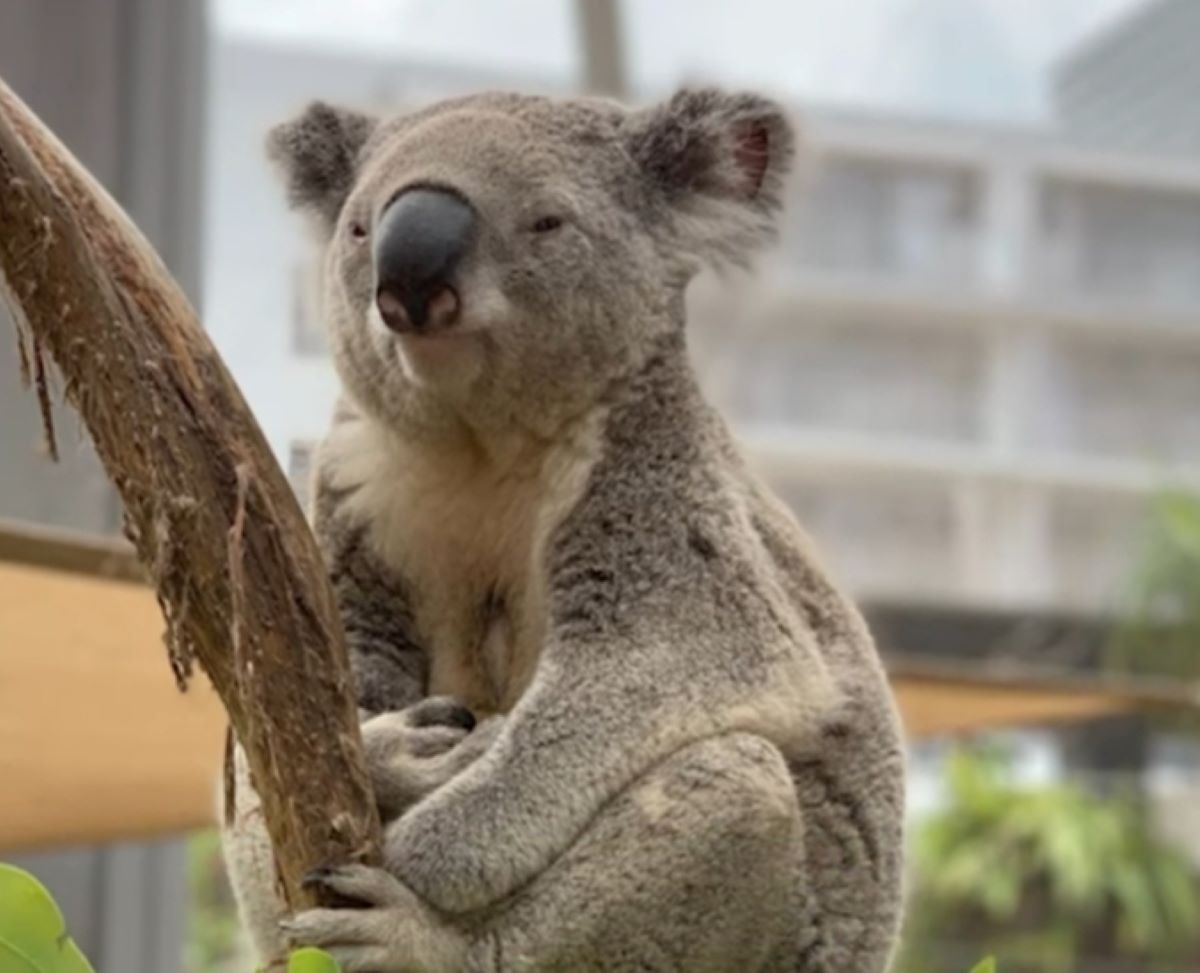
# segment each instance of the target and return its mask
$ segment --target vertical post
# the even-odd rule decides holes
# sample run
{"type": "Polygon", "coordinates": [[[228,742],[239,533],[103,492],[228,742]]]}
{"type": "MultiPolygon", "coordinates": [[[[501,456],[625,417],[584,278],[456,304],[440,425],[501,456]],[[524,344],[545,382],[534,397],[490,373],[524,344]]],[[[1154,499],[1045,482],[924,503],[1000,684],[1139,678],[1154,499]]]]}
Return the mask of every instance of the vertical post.
{"type": "MultiPolygon", "coordinates": [[[[1046,333],[1018,317],[1024,298],[1033,290],[1031,275],[1036,266],[1038,191],[1037,174],[1027,158],[1018,152],[996,157],[984,171],[984,192],[978,254],[980,279],[984,296],[1011,307],[1014,314],[991,319],[981,339],[986,360],[986,376],[982,391],[983,451],[994,461],[1019,473],[1022,460],[1035,444],[1029,441],[1046,394],[1045,376],[1049,352],[1046,333]]],[[[1044,486],[1012,481],[1002,475],[998,481],[965,483],[960,490],[959,513],[963,536],[963,573],[973,597],[1017,605],[1044,600],[1052,580],[1049,523],[1051,498],[1044,486]]]]}
{"type": "Polygon", "coordinates": [[[583,66],[581,81],[584,91],[617,97],[627,94],[627,86],[618,0],[575,0],[576,21],[583,66]]]}
{"type": "MultiPolygon", "coordinates": [[[[1023,158],[1008,156],[996,160],[986,171],[979,249],[979,275],[986,297],[1015,304],[1030,291],[1029,269],[1036,265],[1032,255],[1036,242],[1037,187],[1033,172],[1023,158]]],[[[1037,378],[1045,354],[1040,337],[1018,320],[995,323],[985,338],[988,363],[983,405],[986,447],[993,455],[1008,458],[1019,448],[1031,402],[1039,393],[1037,378]]]]}

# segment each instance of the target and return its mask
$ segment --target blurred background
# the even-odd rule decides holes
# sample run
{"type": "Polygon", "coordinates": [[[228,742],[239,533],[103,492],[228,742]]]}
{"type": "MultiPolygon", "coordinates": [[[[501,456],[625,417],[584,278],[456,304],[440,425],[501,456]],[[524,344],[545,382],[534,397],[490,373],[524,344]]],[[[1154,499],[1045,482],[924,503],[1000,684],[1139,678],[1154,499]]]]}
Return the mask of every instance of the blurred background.
{"type": "MultiPolygon", "coordinates": [[[[863,603],[893,677],[911,740],[911,903],[901,973],[960,971],[992,952],[1005,973],[1200,971],[1200,962],[1200,416],[1200,0],[513,0],[5,0],[0,6],[0,73],[119,198],[189,292],[299,493],[337,390],[320,322],[316,252],[262,157],[264,131],[314,97],[392,112],[484,87],[567,95],[588,91],[644,103],[688,82],[758,87],[794,107],[806,146],[779,245],[749,277],[697,281],[690,295],[694,357],[708,392],[731,419],[751,458],[816,537],[834,571],[863,603]]],[[[0,374],[0,858],[30,867],[50,885],[101,973],[212,973],[250,970],[216,852],[212,776],[221,752],[221,717],[203,685],[178,702],[159,653],[155,604],[119,541],[119,503],[86,443],[66,447],[59,468],[40,458],[36,403],[19,385],[15,362],[0,374]]]]}

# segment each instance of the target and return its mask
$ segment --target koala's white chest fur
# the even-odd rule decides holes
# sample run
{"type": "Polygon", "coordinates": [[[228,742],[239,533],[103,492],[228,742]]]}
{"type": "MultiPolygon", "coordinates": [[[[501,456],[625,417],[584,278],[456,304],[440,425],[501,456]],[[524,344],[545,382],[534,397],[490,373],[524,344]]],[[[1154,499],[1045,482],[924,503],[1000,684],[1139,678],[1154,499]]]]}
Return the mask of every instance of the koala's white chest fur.
{"type": "Polygon", "coordinates": [[[499,458],[466,444],[455,447],[409,443],[367,419],[356,417],[338,424],[322,446],[322,464],[336,489],[351,491],[343,511],[365,526],[373,551],[409,585],[418,635],[430,656],[430,694],[454,694],[482,713],[511,708],[531,679],[546,632],[545,546],[550,533],[576,502],[597,454],[593,436],[583,435],[546,449],[517,448],[499,458]]]}

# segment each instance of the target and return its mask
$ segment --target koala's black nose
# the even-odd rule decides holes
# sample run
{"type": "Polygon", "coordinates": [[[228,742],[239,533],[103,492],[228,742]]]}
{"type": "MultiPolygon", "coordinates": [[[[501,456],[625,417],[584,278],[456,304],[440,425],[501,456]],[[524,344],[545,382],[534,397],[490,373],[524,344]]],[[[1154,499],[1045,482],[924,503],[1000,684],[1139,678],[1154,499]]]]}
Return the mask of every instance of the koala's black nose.
{"type": "Polygon", "coordinates": [[[452,322],[458,311],[458,296],[453,284],[453,275],[471,243],[476,215],[466,202],[451,192],[430,188],[415,188],[403,192],[389,204],[379,220],[373,244],[377,306],[387,327],[397,332],[432,331],[452,322]]]}

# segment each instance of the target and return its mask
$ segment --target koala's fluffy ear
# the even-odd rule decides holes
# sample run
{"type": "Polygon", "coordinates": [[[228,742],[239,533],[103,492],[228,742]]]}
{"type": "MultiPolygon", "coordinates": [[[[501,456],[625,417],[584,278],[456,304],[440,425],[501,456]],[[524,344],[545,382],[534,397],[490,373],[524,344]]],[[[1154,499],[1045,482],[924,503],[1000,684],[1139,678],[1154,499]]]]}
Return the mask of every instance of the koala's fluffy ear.
{"type": "Polygon", "coordinates": [[[355,179],[362,150],[378,122],[372,116],[318,102],[311,103],[298,117],[274,127],[267,137],[267,155],[283,171],[290,205],[316,215],[324,232],[331,232],[355,179]]]}
{"type": "Polygon", "coordinates": [[[783,203],[785,179],[793,158],[795,138],[785,111],[772,100],[753,94],[731,94],[712,89],[682,90],[665,103],[630,115],[626,123],[628,152],[675,215],[676,245],[709,262],[745,264],[755,249],[775,239],[776,217],[783,203]]]}

